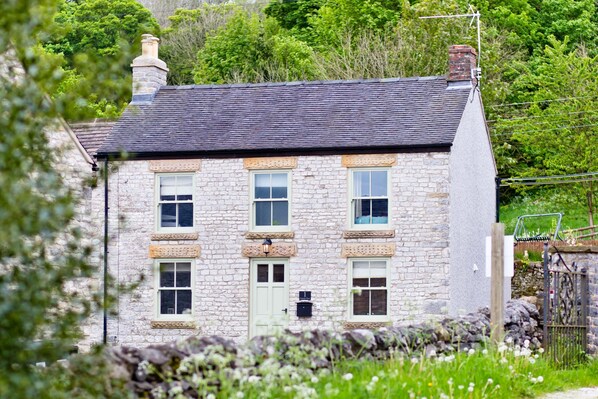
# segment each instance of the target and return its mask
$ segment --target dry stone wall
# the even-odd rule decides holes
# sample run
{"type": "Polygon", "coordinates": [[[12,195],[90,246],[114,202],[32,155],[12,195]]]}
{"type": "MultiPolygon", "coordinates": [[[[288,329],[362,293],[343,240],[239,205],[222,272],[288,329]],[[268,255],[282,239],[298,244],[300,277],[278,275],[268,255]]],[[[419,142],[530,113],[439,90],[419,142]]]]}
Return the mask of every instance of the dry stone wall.
{"type": "MultiPolygon", "coordinates": [[[[329,368],[339,359],[387,359],[392,353],[396,356],[402,353],[407,355],[422,354],[431,357],[471,348],[480,348],[488,341],[490,328],[489,312],[487,308],[479,312],[458,318],[446,318],[433,323],[426,323],[405,327],[390,327],[374,331],[365,329],[346,332],[337,332],[329,330],[316,330],[293,333],[289,331],[279,336],[259,336],[244,344],[238,344],[231,340],[216,336],[204,337],[191,337],[181,341],[141,348],[123,346],[107,350],[113,365],[113,375],[126,379],[130,388],[140,397],[152,397],[152,391],[161,386],[161,392],[167,392],[174,386],[182,387],[185,397],[197,397],[197,392],[183,380],[177,380],[178,376],[184,376],[187,372],[178,369],[192,356],[202,360],[194,371],[199,378],[209,380],[217,368],[238,369],[232,375],[254,375],[263,362],[279,362],[277,369],[288,365],[316,369],[329,368]],[[303,357],[286,356],[298,347],[302,351],[303,357]],[[162,376],[170,376],[166,382],[162,376]]],[[[524,301],[516,300],[507,303],[505,314],[506,337],[512,339],[515,345],[523,345],[527,339],[532,349],[540,346],[541,332],[538,328],[539,314],[535,307],[524,301]]]]}

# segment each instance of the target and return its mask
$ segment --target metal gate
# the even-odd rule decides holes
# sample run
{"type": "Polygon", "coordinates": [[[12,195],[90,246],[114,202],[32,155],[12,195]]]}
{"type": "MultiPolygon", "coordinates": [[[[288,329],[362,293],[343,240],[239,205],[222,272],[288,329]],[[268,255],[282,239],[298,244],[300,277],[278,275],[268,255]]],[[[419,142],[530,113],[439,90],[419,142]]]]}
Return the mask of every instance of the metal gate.
{"type": "Polygon", "coordinates": [[[543,314],[544,328],[544,347],[548,359],[554,362],[557,366],[566,367],[572,366],[582,363],[587,359],[588,341],[587,337],[588,329],[588,294],[589,290],[587,273],[585,269],[578,270],[574,263],[569,267],[557,251],[549,260],[548,244],[544,243],[544,310],[543,314]]]}

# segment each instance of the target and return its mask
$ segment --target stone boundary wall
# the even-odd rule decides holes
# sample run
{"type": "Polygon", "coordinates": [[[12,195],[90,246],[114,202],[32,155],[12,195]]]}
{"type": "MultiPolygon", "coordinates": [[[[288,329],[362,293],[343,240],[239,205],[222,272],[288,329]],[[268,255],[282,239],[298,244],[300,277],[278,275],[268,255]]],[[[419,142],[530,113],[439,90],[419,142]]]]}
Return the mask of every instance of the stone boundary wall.
{"type": "MultiPolygon", "coordinates": [[[[193,395],[193,390],[182,381],[163,381],[160,376],[175,376],[184,359],[195,355],[207,360],[215,354],[221,354],[220,358],[233,356],[236,360],[225,367],[255,369],[266,359],[279,359],[280,362],[295,366],[308,367],[314,370],[332,367],[335,361],[343,359],[387,359],[394,353],[423,354],[429,357],[472,348],[479,348],[489,340],[490,324],[488,308],[483,308],[479,312],[456,318],[446,318],[437,322],[431,322],[405,327],[382,328],[376,331],[360,329],[340,333],[328,330],[317,330],[294,333],[288,331],[278,336],[258,336],[244,344],[238,344],[231,340],[216,336],[202,337],[192,337],[173,343],[149,346],[142,349],[124,346],[108,349],[108,357],[112,364],[112,375],[116,378],[125,378],[130,388],[140,397],[151,397],[151,391],[158,386],[166,392],[175,384],[183,385],[186,394],[193,395]],[[293,357],[284,356],[288,351],[299,347],[309,360],[310,366],[293,364],[293,357]],[[150,368],[158,371],[153,373],[146,372],[150,368]]],[[[512,338],[515,345],[522,345],[528,339],[532,349],[540,346],[542,331],[537,327],[540,316],[536,307],[522,300],[508,301],[505,311],[505,326],[506,336],[512,338]]],[[[204,377],[220,365],[208,361],[196,371],[204,377]]],[[[251,376],[251,370],[244,370],[251,376]]]]}
{"type": "MultiPolygon", "coordinates": [[[[598,354],[598,245],[586,245],[582,246],[565,246],[556,248],[570,268],[574,263],[578,271],[580,271],[585,268],[588,274],[589,292],[588,321],[589,328],[588,335],[588,349],[591,354],[598,354]]],[[[554,253],[555,249],[554,246],[550,251],[554,253]]]]}

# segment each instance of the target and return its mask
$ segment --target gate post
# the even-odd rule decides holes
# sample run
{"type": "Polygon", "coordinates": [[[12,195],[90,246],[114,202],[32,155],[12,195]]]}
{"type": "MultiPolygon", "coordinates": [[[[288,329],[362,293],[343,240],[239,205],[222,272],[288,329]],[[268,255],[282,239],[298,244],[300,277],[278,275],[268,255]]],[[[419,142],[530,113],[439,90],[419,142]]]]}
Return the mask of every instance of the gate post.
{"type": "Polygon", "coordinates": [[[504,224],[500,223],[492,223],[491,242],[491,318],[490,322],[491,330],[491,339],[493,343],[498,343],[502,341],[504,336],[504,224]]]}

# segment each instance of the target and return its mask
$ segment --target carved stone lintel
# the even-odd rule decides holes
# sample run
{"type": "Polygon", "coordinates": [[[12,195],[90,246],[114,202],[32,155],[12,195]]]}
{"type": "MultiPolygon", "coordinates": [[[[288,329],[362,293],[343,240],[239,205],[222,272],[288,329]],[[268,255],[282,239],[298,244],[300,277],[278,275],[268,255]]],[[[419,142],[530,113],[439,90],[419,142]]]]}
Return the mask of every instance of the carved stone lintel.
{"type": "Polygon", "coordinates": [[[197,327],[195,321],[151,321],[151,328],[154,329],[196,329],[197,327]]]}
{"type": "MultiPolygon", "coordinates": [[[[275,243],[271,245],[270,250],[268,257],[291,257],[296,255],[296,245],[293,243],[275,243]]],[[[244,244],[242,250],[242,256],[251,258],[258,257],[266,257],[266,254],[263,253],[261,243],[257,243],[253,244],[244,244]]]]}
{"type": "Polygon", "coordinates": [[[149,170],[152,172],[191,172],[200,171],[201,165],[201,161],[198,159],[182,159],[178,160],[153,160],[149,161],[149,170]]]}
{"type": "Polygon", "coordinates": [[[297,157],[263,157],[261,158],[244,158],[244,169],[288,169],[297,168],[297,157]]]}
{"type": "Polygon", "coordinates": [[[368,238],[395,238],[395,230],[364,230],[356,231],[352,230],[348,230],[343,232],[343,238],[347,239],[368,238]]]}
{"type": "Polygon", "coordinates": [[[385,167],[392,166],[396,165],[397,159],[397,154],[357,154],[355,155],[343,155],[341,161],[341,165],[348,168],[353,167],[385,167]]]}
{"type": "Polygon", "coordinates": [[[199,258],[201,250],[200,249],[200,245],[150,245],[149,252],[149,258],[199,258]]]}
{"type": "Polygon", "coordinates": [[[151,235],[151,241],[166,241],[189,240],[197,240],[199,235],[196,231],[195,233],[155,233],[151,235]]]}
{"type": "Polygon", "coordinates": [[[245,233],[245,238],[250,239],[264,239],[268,238],[275,239],[290,239],[294,238],[294,232],[290,231],[291,232],[249,232],[245,233]]]}
{"type": "Polygon", "coordinates": [[[389,321],[390,322],[343,322],[343,330],[366,329],[373,330],[385,327],[389,327],[393,324],[389,321]]]}
{"type": "Polygon", "coordinates": [[[342,244],[341,257],[347,258],[352,257],[378,257],[382,256],[386,257],[390,257],[394,256],[396,247],[395,243],[357,243],[353,244],[342,244]]]}

